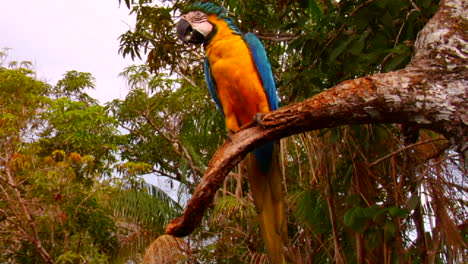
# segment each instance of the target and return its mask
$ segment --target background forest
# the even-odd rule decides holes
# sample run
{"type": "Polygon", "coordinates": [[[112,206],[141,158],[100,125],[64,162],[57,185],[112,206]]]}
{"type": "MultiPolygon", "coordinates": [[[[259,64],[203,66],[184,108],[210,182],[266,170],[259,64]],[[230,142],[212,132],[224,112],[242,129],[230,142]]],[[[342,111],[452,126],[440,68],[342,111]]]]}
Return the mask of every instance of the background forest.
{"type": "MultiPolygon", "coordinates": [[[[181,9],[195,1],[118,1],[137,17],[136,26],[120,36],[120,55],[148,59],[147,64],[129,66],[121,72],[131,89],[126,98],[101,105],[85,92],[95,87],[92,73],[69,71],[54,85],[39,80],[29,62],[9,61],[7,49],[0,53],[0,263],[140,263],[146,247],[164,232],[165,225],[179,214],[200,180],[213,153],[227,139],[223,121],[203,81],[203,48],[183,45],[175,39],[174,26],[181,9]],[[143,175],[168,181],[174,189],[169,194],[143,180],[143,175]]],[[[399,124],[345,126],[304,133],[282,139],[281,153],[286,195],[289,239],[287,258],[293,263],[460,263],[467,257],[467,179],[462,157],[452,150],[443,136],[428,130],[413,131],[399,124]]],[[[417,33],[437,10],[439,0],[300,0],[256,1],[212,1],[227,8],[242,32],[253,32],[263,41],[272,65],[282,106],[302,101],[344,80],[402,68],[410,61],[417,33]]],[[[259,233],[255,210],[241,163],[230,173],[199,228],[184,240],[184,246],[177,250],[169,243],[160,247],[181,253],[172,256],[174,263],[266,263],[265,250],[259,233]]]]}

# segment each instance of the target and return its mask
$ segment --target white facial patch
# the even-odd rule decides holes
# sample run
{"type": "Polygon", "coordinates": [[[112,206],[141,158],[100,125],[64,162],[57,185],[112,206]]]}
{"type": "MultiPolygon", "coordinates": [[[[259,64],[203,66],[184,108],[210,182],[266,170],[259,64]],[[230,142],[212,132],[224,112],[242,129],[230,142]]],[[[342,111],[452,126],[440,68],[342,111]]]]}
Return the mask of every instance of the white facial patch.
{"type": "Polygon", "coordinates": [[[206,37],[212,31],[213,27],[213,25],[207,21],[206,22],[198,23],[193,25],[192,27],[201,33],[206,37]]]}
{"type": "Polygon", "coordinates": [[[210,34],[210,33],[213,29],[213,25],[209,22],[208,23],[208,18],[206,14],[200,11],[192,11],[183,16],[183,18],[187,20],[191,25],[194,30],[196,30],[205,36],[205,37],[210,34]]]}

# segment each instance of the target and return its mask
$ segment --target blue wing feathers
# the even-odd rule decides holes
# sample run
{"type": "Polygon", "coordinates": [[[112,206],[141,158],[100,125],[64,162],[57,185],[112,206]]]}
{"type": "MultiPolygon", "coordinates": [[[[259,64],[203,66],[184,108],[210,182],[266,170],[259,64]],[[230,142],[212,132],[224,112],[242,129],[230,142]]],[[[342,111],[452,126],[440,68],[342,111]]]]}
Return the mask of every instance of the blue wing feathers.
{"type": "Polygon", "coordinates": [[[218,96],[217,93],[216,87],[216,83],[212,75],[210,65],[208,58],[205,58],[204,65],[204,69],[205,79],[209,89],[209,91],[219,110],[223,116],[224,118],[224,112],[218,96]]]}
{"type": "Polygon", "coordinates": [[[273,76],[271,66],[268,59],[265,49],[260,41],[254,34],[250,33],[245,33],[244,37],[251,51],[254,62],[262,80],[263,86],[268,98],[271,110],[276,110],[279,106],[279,101],[273,76]]]}
{"type": "MultiPolygon", "coordinates": [[[[250,33],[246,33],[244,37],[251,51],[252,56],[258,72],[260,75],[263,85],[263,87],[267,96],[271,110],[275,110],[279,108],[279,101],[278,97],[275,83],[270,64],[264,47],[258,38],[254,34],[250,33]]],[[[271,167],[273,156],[274,146],[274,142],[269,142],[253,151],[259,163],[260,168],[263,172],[267,173],[271,167]]]]}

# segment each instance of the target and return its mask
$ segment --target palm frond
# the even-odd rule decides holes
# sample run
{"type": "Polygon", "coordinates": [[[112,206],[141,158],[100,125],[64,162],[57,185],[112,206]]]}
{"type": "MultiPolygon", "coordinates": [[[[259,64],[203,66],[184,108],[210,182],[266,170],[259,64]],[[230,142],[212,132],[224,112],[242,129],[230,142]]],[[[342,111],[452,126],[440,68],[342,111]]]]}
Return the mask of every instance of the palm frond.
{"type": "Polygon", "coordinates": [[[156,186],[146,183],[142,183],[138,189],[125,189],[117,192],[111,204],[114,212],[114,216],[130,220],[138,224],[157,232],[162,232],[165,225],[182,210],[180,205],[176,202],[166,193],[156,186]]]}
{"type": "Polygon", "coordinates": [[[121,232],[119,235],[119,248],[113,258],[113,263],[125,263],[130,259],[141,261],[144,250],[158,235],[164,233],[164,228],[172,218],[181,212],[181,206],[176,202],[166,193],[156,186],[147,183],[143,183],[136,188],[128,188],[120,190],[117,192],[111,202],[111,206],[113,210],[113,214],[118,220],[121,232]]]}

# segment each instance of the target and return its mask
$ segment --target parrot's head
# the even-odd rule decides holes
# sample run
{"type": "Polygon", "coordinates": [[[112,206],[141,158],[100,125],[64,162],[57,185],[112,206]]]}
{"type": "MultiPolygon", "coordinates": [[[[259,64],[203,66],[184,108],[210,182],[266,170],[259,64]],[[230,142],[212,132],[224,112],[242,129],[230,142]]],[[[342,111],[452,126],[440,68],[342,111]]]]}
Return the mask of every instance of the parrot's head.
{"type": "Polygon", "coordinates": [[[189,42],[195,44],[200,44],[205,42],[207,38],[214,29],[214,25],[209,22],[207,14],[206,14],[201,11],[191,11],[188,13],[183,15],[177,25],[177,32],[178,36],[181,40],[185,42],[189,42]]]}
{"type": "Polygon", "coordinates": [[[208,2],[203,3],[197,3],[190,6],[186,8],[182,11],[182,15],[177,25],[177,35],[182,41],[191,43],[196,44],[208,43],[212,37],[216,34],[217,29],[215,25],[209,21],[209,16],[214,15],[221,18],[230,20],[225,16],[226,12],[224,8],[213,4],[208,2]]]}

